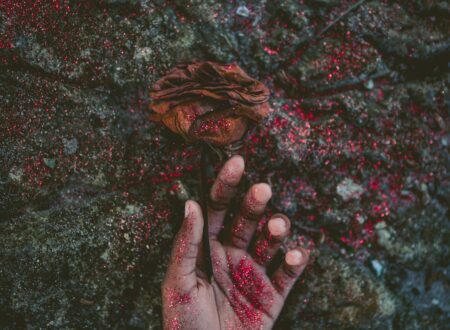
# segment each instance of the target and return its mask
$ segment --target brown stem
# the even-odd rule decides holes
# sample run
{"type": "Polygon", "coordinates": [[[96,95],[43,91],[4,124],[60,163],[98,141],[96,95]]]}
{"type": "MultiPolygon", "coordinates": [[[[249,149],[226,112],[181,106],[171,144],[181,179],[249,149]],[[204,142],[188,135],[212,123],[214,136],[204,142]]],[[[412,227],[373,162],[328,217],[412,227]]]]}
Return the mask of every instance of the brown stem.
{"type": "Polygon", "coordinates": [[[205,143],[201,147],[201,153],[200,176],[200,185],[199,189],[200,193],[200,204],[202,209],[204,221],[203,233],[202,240],[204,256],[205,268],[205,272],[210,282],[213,275],[213,271],[211,259],[211,253],[209,241],[208,218],[208,214],[207,210],[208,206],[208,181],[207,172],[209,164],[208,161],[208,147],[205,143]]]}

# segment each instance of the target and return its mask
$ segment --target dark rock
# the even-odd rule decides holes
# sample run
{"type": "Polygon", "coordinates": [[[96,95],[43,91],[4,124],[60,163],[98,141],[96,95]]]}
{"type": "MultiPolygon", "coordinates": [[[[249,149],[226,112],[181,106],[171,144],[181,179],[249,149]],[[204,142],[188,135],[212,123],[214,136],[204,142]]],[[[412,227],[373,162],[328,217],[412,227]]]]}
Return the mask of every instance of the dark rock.
{"type": "Polygon", "coordinates": [[[350,7],[346,1],[248,1],[244,2],[119,0],[78,2],[66,0],[63,7],[47,1],[24,1],[0,3],[0,264],[0,327],[5,329],[28,328],[161,328],[160,286],[172,240],[181,220],[183,200],[196,197],[199,152],[148,119],[149,87],[178,62],[194,60],[236,61],[252,76],[265,82],[271,88],[273,112],[264,124],[251,130],[240,152],[248,162],[241,193],[255,181],[271,182],[274,194],[269,210],[285,212],[292,218],[293,244],[306,234],[316,241],[318,256],[293,291],[276,327],[280,329],[340,328],[345,329],[445,329],[449,321],[449,186],[448,79],[448,5],[441,1],[367,1],[319,35],[350,7]],[[384,267],[381,273],[374,269],[374,259],[384,267]],[[248,9],[243,16],[236,13],[239,5],[248,9]]]}

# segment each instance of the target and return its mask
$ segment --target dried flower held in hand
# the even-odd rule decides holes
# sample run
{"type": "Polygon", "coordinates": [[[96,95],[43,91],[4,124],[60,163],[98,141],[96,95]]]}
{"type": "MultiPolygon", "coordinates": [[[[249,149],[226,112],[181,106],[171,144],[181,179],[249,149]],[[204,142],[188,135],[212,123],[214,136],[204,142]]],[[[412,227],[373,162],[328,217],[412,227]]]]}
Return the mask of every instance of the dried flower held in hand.
{"type": "Polygon", "coordinates": [[[188,142],[204,141],[217,146],[225,146],[242,138],[251,123],[257,124],[269,113],[269,90],[265,85],[258,81],[249,77],[237,64],[220,64],[207,61],[208,62],[195,62],[187,64],[180,64],[155,84],[151,93],[152,102],[149,107],[156,113],[151,116],[152,119],[163,122],[172,132],[182,135],[188,142]]]}

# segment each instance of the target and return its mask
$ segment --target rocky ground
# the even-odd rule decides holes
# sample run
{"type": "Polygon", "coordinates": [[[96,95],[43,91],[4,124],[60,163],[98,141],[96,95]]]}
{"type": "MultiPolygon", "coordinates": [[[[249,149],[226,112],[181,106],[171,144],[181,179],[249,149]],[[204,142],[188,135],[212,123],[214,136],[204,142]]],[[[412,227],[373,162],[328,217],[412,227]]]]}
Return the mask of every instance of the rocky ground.
{"type": "Polygon", "coordinates": [[[65,328],[159,329],[161,320],[160,282],[164,273],[173,235],[180,221],[183,200],[195,197],[199,158],[196,150],[148,119],[149,87],[175,64],[195,59],[223,62],[237,61],[248,73],[266,83],[272,91],[272,114],[264,124],[250,133],[241,152],[248,162],[246,186],[258,180],[271,182],[275,194],[270,209],[287,213],[293,220],[293,237],[289,244],[301,243],[303,234],[316,239],[316,257],[293,292],[277,324],[276,329],[445,329],[450,321],[449,220],[449,130],[448,63],[450,56],[448,2],[436,0],[360,1],[312,0],[260,1],[162,0],[8,0],[0,2],[0,327],[4,329],[65,328]]]}

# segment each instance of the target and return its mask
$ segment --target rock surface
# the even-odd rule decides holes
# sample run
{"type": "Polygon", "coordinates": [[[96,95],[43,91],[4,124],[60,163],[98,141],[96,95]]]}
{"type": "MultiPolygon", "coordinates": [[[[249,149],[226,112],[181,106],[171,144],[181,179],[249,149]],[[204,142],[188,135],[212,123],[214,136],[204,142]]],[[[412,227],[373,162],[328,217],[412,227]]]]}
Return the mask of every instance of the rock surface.
{"type": "Polygon", "coordinates": [[[292,218],[294,236],[288,244],[297,244],[305,234],[316,238],[316,258],[290,296],[276,329],[444,329],[450,320],[449,163],[448,33],[449,9],[445,1],[366,1],[338,20],[356,1],[305,1],[119,0],[73,1],[13,0],[0,2],[0,264],[0,328],[76,328],[159,329],[161,325],[160,286],[174,234],[178,228],[184,199],[196,196],[199,157],[196,150],[148,119],[148,87],[178,62],[193,60],[235,61],[250,74],[271,87],[273,112],[263,126],[251,131],[241,152],[247,160],[247,176],[242,190],[257,180],[271,182],[275,194],[269,209],[284,212],[292,218]]]}

